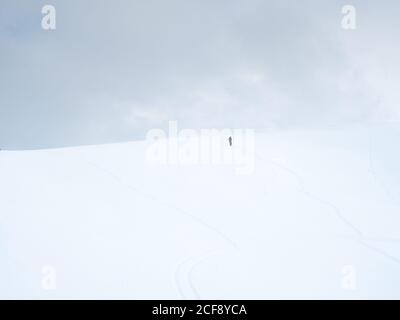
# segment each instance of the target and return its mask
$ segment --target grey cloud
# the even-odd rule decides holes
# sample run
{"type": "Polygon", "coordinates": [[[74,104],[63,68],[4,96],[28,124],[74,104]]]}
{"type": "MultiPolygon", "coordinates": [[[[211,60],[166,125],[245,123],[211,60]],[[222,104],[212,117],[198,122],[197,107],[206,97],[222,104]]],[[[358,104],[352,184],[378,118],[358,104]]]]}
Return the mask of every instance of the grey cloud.
{"type": "Polygon", "coordinates": [[[178,120],[180,126],[201,127],[249,127],[261,130],[348,124],[370,121],[381,107],[394,118],[398,109],[396,89],[391,83],[398,80],[399,65],[395,57],[399,50],[397,39],[399,24],[396,17],[400,6],[394,1],[352,1],[357,8],[359,28],[354,31],[345,31],[340,28],[341,8],[347,1],[287,0],[263,1],[259,0],[169,1],[88,1],[49,1],[57,8],[57,31],[43,31],[40,26],[41,7],[48,2],[16,1],[6,0],[1,3],[0,24],[1,58],[0,63],[0,143],[3,148],[33,148],[108,142],[144,138],[146,130],[155,127],[166,127],[168,120],[178,120]]]}

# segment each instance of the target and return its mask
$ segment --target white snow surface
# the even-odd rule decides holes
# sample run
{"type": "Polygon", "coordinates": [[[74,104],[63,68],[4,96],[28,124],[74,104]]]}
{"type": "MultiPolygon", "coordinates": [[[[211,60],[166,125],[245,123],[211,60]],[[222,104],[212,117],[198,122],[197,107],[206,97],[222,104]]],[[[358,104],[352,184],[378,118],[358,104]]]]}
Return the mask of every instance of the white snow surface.
{"type": "Polygon", "coordinates": [[[0,151],[0,298],[39,299],[120,299],[311,299],[400,298],[400,130],[398,125],[256,134],[255,172],[250,175],[237,175],[233,166],[225,165],[155,165],[145,159],[146,142],[136,142],[35,151],[0,151]],[[44,285],[49,267],[53,272],[55,286],[49,289],[44,285]]]}

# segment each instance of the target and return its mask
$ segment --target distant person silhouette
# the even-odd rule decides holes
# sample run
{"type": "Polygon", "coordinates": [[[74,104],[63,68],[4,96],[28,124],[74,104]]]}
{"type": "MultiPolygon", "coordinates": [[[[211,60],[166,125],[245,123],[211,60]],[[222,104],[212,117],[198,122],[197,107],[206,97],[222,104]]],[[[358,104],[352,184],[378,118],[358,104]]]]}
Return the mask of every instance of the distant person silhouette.
{"type": "Polygon", "coordinates": [[[228,140],[229,140],[229,145],[232,146],[232,136],[230,136],[228,140]]]}

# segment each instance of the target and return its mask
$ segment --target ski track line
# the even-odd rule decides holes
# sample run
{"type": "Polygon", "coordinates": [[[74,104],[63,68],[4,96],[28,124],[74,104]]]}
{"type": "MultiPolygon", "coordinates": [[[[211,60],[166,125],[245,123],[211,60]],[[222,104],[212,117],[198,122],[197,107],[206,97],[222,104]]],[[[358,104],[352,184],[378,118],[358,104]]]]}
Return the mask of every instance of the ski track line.
{"type": "Polygon", "coordinates": [[[379,178],[377,173],[375,169],[373,157],[374,151],[372,139],[372,129],[370,129],[368,133],[368,146],[369,166],[369,171],[373,178],[375,183],[380,187],[395,206],[399,207],[399,200],[395,199],[393,195],[389,190],[382,182],[379,178]]]}
{"type": "Polygon", "coordinates": [[[320,198],[316,196],[307,190],[306,190],[304,181],[302,177],[298,173],[291,169],[283,165],[271,160],[267,160],[257,154],[256,153],[256,157],[261,161],[268,162],[277,167],[289,173],[294,176],[298,183],[299,187],[298,191],[302,193],[311,199],[331,208],[336,216],[352,230],[357,234],[356,238],[359,243],[372,251],[376,252],[394,262],[400,264],[400,259],[395,256],[388,254],[385,250],[377,248],[367,243],[369,241],[373,241],[372,238],[365,236],[363,232],[347,219],[343,215],[339,209],[334,205],[328,201],[320,198]]]}
{"type": "MultiPolygon", "coordinates": [[[[178,207],[174,205],[159,199],[154,196],[154,195],[143,192],[137,188],[123,181],[119,176],[108,170],[101,167],[94,163],[90,161],[86,161],[89,165],[105,173],[111,177],[114,181],[130,190],[140,194],[158,203],[171,208],[179,213],[189,217],[210,230],[216,233],[232,246],[236,250],[238,250],[238,247],[236,243],[223,233],[214,227],[205,222],[199,218],[178,207]]],[[[187,259],[180,263],[176,269],[175,274],[175,282],[179,292],[181,296],[185,299],[187,299],[181,284],[181,278],[185,278],[196,300],[201,298],[194,284],[193,279],[193,270],[200,264],[207,259],[210,254],[209,252],[205,257],[196,260],[192,258],[187,259]],[[180,271],[183,265],[190,261],[194,261],[188,272],[186,276],[182,276],[180,271]]]]}
{"type": "Polygon", "coordinates": [[[200,300],[201,297],[194,283],[193,278],[193,273],[196,268],[197,267],[211,256],[218,254],[213,251],[209,251],[197,257],[190,257],[182,261],[177,267],[175,273],[175,281],[179,291],[183,299],[191,299],[200,300]],[[188,287],[191,292],[193,297],[188,297],[188,295],[185,295],[183,287],[181,284],[186,282],[188,287]],[[183,270],[186,265],[189,265],[187,272],[183,270]],[[186,281],[181,281],[183,279],[186,281]]]}
{"type": "Polygon", "coordinates": [[[191,218],[191,219],[196,221],[200,224],[217,234],[221,237],[233,247],[238,250],[238,245],[230,238],[218,229],[215,227],[204,221],[198,217],[175,205],[164,200],[156,197],[152,194],[144,192],[133,186],[129,184],[124,181],[120,177],[109,170],[101,167],[90,161],[86,161],[89,165],[105,173],[111,177],[119,184],[127,188],[164,206],[168,207],[181,214],[191,218]]]}

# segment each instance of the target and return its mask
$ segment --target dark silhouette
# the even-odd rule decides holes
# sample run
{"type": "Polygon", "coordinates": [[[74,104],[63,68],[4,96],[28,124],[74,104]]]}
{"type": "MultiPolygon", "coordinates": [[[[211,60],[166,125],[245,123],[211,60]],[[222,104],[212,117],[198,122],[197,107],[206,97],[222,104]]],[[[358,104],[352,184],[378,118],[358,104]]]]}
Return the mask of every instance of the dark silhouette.
{"type": "Polygon", "coordinates": [[[232,136],[230,136],[228,140],[229,140],[229,143],[231,147],[232,145],[232,136]]]}

